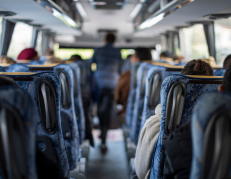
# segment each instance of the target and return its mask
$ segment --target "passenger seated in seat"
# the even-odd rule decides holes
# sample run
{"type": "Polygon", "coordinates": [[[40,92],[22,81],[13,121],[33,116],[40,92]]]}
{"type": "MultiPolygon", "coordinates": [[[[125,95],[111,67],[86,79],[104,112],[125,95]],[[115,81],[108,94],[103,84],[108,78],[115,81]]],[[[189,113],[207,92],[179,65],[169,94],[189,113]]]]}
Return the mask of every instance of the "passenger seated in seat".
{"type": "Polygon", "coordinates": [[[74,56],[73,54],[69,60],[72,61],[77,61],[82,60],[82,57],[80,55],[76,54],[74,56]]]}
{"type": "Polygon", "coordinates": [[[2,55],[0,58],[0,63],[5,64],[15,64],[16,63],[13,59],[6,56],[7,55],[2,55]]]}
{"type": "Polygon", "coordinates": [[[34,48],[27,48],[23,50],[22,50],[19,55],[18,54],[17,60],[28,60],[35,61],[33,60],[40,61],[40,59],[37,52],[34,48]]]}
{"type": "MultiPolygon", "coordinates": [[[[121,74],[121,75],[118,81],[115,91],[115,95],[114,99],[117,104],[121,104],[123,107],[123,109],[117,112],[119,115],[123,116],[125,115],[127,102],[130,88],[130,75],[131,77],[130,70],[121,74]]],[[[137,62],[150,60],[151,62],[152,58],[152,57],[150,49],[142,47],[139,47],[135,49],[135,53],[131,56],[131,65],[132,65],[137,62]]]]}
{"type": "MultiPolygon", "coordinates": [[[[164,179],[175,179],[173,178],[182,179],[188,179],[190,175],[192,156],[192,151],[191,130],[191,123],[183,124],[180,128],[175,131],[166,139],[165,144],[165,148],[166,158],[164,172],[164,179]]],[[[221,92],[225,91],[227,92],[231,92],[231,67],[230,65],[228,69],[227,69],[223,79],[222,86],[219,86],[218,91],[221,92]]]]}
{"type": "MultiPolygon", "coordinates": [[[[160,104],[156,107],[155,111],[155,115],[152,116],[148,119],[146,121],[141,131],[138,144],[137,146],[135,160],[135,165],[136,173],[139,178],[140,179],[144,179],[149,178],[151,167],[152,157],[153,151],[159,135],[160,124],[161,120],[161,106],[160,104]]],[[[209,64],[201,60],[193,60],[189,62],[185,65],[185,66],[181,73],[183,75],[198,75],[213,76],[213,70],[209,64]]]]}
{"type": "Polygon", "coordinates": [[[228,69],[231,64],[231,54],[229,55],[225,58],[225,59],[223,63],[223,68],[227,69],[227,67],[228,69]]]}
{"type": "Polygon", "coordinates": [[[46,56],[47,62],[46,60],[45,64],[58,63],[64,63],[64,61],[59,58],[56,58],[53,50],[49,48],[48,49],[46,52],[46,56]]]}

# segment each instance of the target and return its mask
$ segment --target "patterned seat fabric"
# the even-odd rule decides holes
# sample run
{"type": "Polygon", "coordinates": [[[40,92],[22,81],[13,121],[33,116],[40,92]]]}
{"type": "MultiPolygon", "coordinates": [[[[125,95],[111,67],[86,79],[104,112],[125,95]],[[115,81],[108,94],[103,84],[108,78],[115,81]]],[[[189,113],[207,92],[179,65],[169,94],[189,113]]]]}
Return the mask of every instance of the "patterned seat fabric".
{"type": "MultiPolygon", "coordinates": [[[[63,106],[63,104],[61,104],[61,114],[64,113],[68,115],[69,117],[69,122],[73,136],[72,134],[72,138],[68,139],[65,139],[65,141],[66,148],[71,148],[71,151],[67,152],[68,154],[69,163],[70,167],[71,170],[75,168],[76,168],[78,156],[79,151],[80,137],[81,137],[79,132],[78,129],[74,105],[74,78],[72,69],[67,65],[61,64],[54,67],[54,71],[60,78],[60,73],[64,73],[66,75],[67,85],[69,80],[69,86],[70,104],[66,106],[63,106]]],[[[62,103],[65,101],[61,100],[62,103]]],[[[62,79],[61,82],[62,84],[62,79]]],[[[64,137],[65,138],[65,134],[64,137]]]]}
{"type": "MultiPolygon", "coordinates": [[[[205,141],[206,131],[210,123],[217,113],[222,112],[224,115],[224,110],[231,111],[231,94],[229,93],[224,92],[222,93],[215,92],[211,93],[208,93],[202,96],[198,101],[195,106],[193,115],[192,116],[192,134],[193,150],[193,154],[191,171],[190,178],[193,179],[199,179],[203,177],[202,175],[203,163],[205,163],[203,154],[204,152],[205,141]]],[[[225,149],[221,149],[223,153],[224,151],[225,153],[225,149]]],[[[212,149],[211,147],[210,149],[210,154],[211,153],[212,149]]],[[[211,169],[210,173],[214,172],[211,169]]],[[[213,136],[213,141],[215,141],[215,139],[213,136]]],[[[226,143],[226,147],[228,147],[227,145],[226,143]]],[[[215,169],[218,170],[218,168],[215,169]]]]}
{"type": "Polygon", "coordinates": [[[78,125],[78,129],[80,138],[80,142],[79,143],[81,144],[85,138],[85,117],[83,107],[82,99],[81,86],[80,88],[81,81],[81,77],[82,73],[80,73],[80,69],[78,64],[76,63],[70,63],[72,64],[68,64],[71,68],[73,72],[73,74],[74,82],[73,80],[74,86],[74,101],[75,111],[77,119],[78,125]]]}
{"type": "Polygon", "coordinates": [[[196,78],[180,75],[174,75],[167,77],[163,82],[161,88],[161,120],[159,136],[156,144],[154,150],[153,154],[151,170],[150,179],[159,179],[163,178],[163,171],[165,158],[164,147],[163,143],[168,135],[166,130],[165,129],[165,121],[167,117],[166,115],[167,109],[167,103],[168,95],[172,86],[176,84],[178,83],[176,82],[181,82],[181,84],[185,84],[185,97],[182,115],[182,117],[180,117],[180,125],[191,121],[191,119],[193,108],[195,104],[201,95],[208,92],[214,92],[218,90],[218,86],[222,83],[222,78],[196,78]]]}
{"type": "MultiPolygon", "coordinates": [[[[147,74],[146,79],[145,95],[143,111],[141,124],[140,129],[140,133],[144,125],[146,120],[151,116],[155,114],[155,110],[156,104],[153,106],[150,105],[150,100],[155,100],[150,98],[152,97],[150,96],[149,96],[153,90],[153,86],[150,84],[153,79],[155,74],[161,72],[161,79],[162,81],[169,76],[175,74],[180,74],[181,72],[181,68],[177,69],[165,68],[167,67],[159,66],[152,66],[154,67],[150,68],[147,74]]],[[[155,97],[156,95],[152,96],[155,97]]]]}
{"type": "Polygon", "coordinates": [[[131,69],[131,73],[130,88],[127,104],[126,115],[126,127],[130,129],[131,128],[131,124],[134,106],[136,94],[136,85],[137,87],[136,81],[137,83],[136,79],[137,73],[138,68],[141,63],[138,62],[134,64],[131,69]]]}
{"type": "Polygon", "coordinates": [[[226,71],[226,69],[217,69],[219,70],[214,70],[214,76],[224,76],[224,75],[226,71]]]}
{"type": "MultiPolygon", "coordinates": [[[[60,103],[61,95],[61,84],[58,76],[53,72],[44,72],[31,75],[7,75],[16,81],[20,87],[27,91],[31,95],[39,112],[39,117],[37,123],[37,146],[39,157],[37,157],[38,177],[44,177],[48,175],[59,178],[67,178],[69,173],[69,167],[67,155],[64,141],[63,136],[60,111],[61,101],[60,103]],[[54,95],[46,98],[51,99],[47,101],[55,101],[56,105],[52,104],[49,108],[41,102],[41,96],[39,96],[43,94],[42,84],[46,84],[45,89],[49,87],[50,94],[54,95]],[[49,112],[49,117],[44,114],[43,109],[47,109],[52,110],[56,117],[52,119],[55,121],[50,120],[52,117],[49,112]],[[50,131],[47,127],[47,122],[43,122],[48,119],[49,122],[54,122],[53,129],[54,130],[50,131]],[[50,144],[50,147],[45,145],[50,144]],[[51,162],[50,158],[54,160],[51,162]],[[48,156],[46,152],[49,152],[48,156]]],[[[71,152],[73,154],[72,158],[75,159],[78,151],[75,150],[71,152]]],[[[71,134],[77,138],[78,138],[78,132],[71,134]]],[[[69,145],[77,145],[75,142],[69,145]]],[[[46,100],[43,98],[44,102],[46,100]]],[[[73,122],[73,127],[75,126],[73,122]]]]}
{"type": "MultiPolygon", "coordinates": [[[[9,150],[4,152],[4,156],[7,156],[7,152],[12,153],[16,148],[15,154],[20,155],[21,159],[20,161],[14,160],[16,156],[11,155],[7,157],[9,157],[13,160],[14,164],[14,171],[12,166],[9,167],[7,172],[0,173],[0,178],[8,178],[10,176],[6,173],[10,172],[13,178],[19,177],[14,175],[17,165],[19,169],[19,172],[23,175],[22,171],[24,166],[27,173],[25,178],[30,178],[37,179],[36,160],[36,127],[38,120],[38,112],[35,106],[34,102],[29,94],[24,90],[18,87],[14,86],[6,86],[0,88],[0,96],[1,126],[4,122],[3,121],[5,116],[7,120],[7,127],[3,127],[8,131],[17,130],[17,138],[13,135],[7,137],[8,139],[20,141],[20,143],[10,141],[9,146],[14,147],[9,150]],[[16,129],[12,129],[11,123],[15,125],[16,129]],[[4,173],[8,176],[8,177],[4,177],[4,173]],[[7,114],[7,110],[10,114],[7,114]],[[26,160],[23,162],[23,158],[26,160]],[[3,114],[3,109],[5,110],[3,114]]],[[[1,146],[7,146],[6,143],[2,144],[1,142],[1,146]]],[[[0,133],[2,134],[5,132],[3,131],[0,133]]],[[[9,161],[5,163],[10,164],[9,161]]],[[[1,157],[2,160],[5,157],[1,157]]]]}
{"type": "Polygon", "coordinates": [[[4,67],[0,66],[0,72],[5,72],[6,71],[4,67]]]}
{"type": "Polygon", "coordinates": [[[147,63],[141,63],[138,69],[137,74],[137,85],[136,90],[135,105],[133,111],[133,115],[131,123],[132,124],[131,128],[130,137],[132,141],[137,145],[139,133],[141,120],[142,116],[144,102],[145,88],[145,81],[148,70],[154,65],[147,63]]]}

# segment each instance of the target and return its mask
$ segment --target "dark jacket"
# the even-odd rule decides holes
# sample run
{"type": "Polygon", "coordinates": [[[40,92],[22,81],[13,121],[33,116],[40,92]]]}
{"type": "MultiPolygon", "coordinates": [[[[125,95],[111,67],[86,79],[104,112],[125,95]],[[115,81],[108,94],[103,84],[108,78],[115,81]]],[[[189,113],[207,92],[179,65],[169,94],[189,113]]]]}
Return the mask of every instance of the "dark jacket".
{"type": "Polygon", "coordinates": [[[192,158],[192,150],[191,129],[191,123],[188,123],[183,125],[178,129],[169,135],[165,142],[165,151],[166,157],[164,169],[164,179],[188,179],[190,175],[191,164],[192,158]]]}
{"type": "Polygon", "coordinates": [[[120,114],[125,113],[126,109],[127,103],[130,87],[130,81],[131,75],[130,71],[127,71],[122,74],[121,75],[119,79],[115,90],[115,94],[114,99],[117,104],[119,104],[123,105],[123,109],[120,111],[119,112],[120,114]]]}

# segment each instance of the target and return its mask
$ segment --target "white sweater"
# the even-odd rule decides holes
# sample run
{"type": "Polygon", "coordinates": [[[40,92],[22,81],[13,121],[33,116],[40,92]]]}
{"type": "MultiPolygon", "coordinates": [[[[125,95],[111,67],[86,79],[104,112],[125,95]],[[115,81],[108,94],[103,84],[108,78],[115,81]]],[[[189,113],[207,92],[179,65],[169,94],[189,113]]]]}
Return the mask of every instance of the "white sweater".
{"type": "Polygon", "coordinates": [[[155,115],[151,116],[148,120],[147,119],[141,131],[139,140],[136,151],[135,161],[135,165],[136,173],[139,179],[144,179],[149,178],[151,167],[152,157],[154,148],[159,135],[160,124],[161,118],[161,106],[160,104],[156,107],[155,111],[155,115]]]}

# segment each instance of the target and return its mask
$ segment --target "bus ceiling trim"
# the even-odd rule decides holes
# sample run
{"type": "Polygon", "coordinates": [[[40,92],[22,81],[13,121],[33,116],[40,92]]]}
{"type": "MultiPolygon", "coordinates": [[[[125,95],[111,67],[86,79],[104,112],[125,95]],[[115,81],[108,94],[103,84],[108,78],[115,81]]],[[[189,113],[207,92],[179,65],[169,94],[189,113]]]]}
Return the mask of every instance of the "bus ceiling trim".
{"type": "Polygon", "coordinates": [[[214,20],[227,18],[231,17],[231,13],[226,13],[224,14],[213,14],[205,15],[204,18],[208,20],[214,20]]]}
{"type": "Polygon", "coordinates": [[[188,24],[192,26],[192,25],[201,24],[210,24],[214,22],[211,20],[203,20],[205,21],[201,20],[203,21],[193,21],[185,22],[188,24]]]}
{"type": "Polygon", "coordinates": [[[6,17],[11,16],[15,16],[16,14],[16,13],[9,11],[0,11],[0,16],[6,17]]]}
{"type": "Polygon", "coordinates": [[[177,10],[189,4],[195,0],[173,0],[158,11],[153,14],[152,16],[142,23],[137,27],[137,31],[143,30],[147,28],[149,28],[153,26],[164,19],[167,15],[171,14],[177,10]]]}

